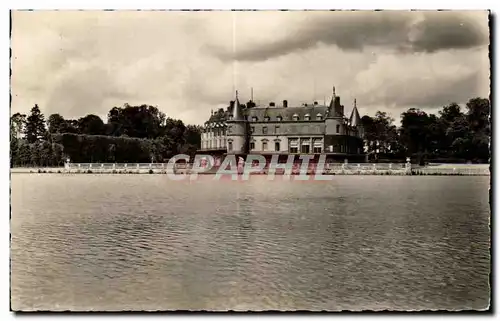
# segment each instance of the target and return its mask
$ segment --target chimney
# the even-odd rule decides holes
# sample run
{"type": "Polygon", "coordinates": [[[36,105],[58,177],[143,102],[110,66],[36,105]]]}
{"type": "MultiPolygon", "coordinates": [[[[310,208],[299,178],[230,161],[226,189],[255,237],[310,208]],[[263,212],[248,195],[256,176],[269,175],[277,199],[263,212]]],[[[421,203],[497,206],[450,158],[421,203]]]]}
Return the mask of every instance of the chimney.
{"type": "Polygon", "coordinates": [[[318,104],[318,102],[316,101],[314,101],[314,106],[317,106],[318,104]]]}
{"type": "Polygon", "coordinates": [[[287,100],[283,100],[283,107],[286,108],[288,107],[288,103],[287,100]]]}
{"type": "Polygon", "coordinates": [[[275,103],[274,102],[270,102],[269,105],[271,107],[275,107],[275,103]]]}

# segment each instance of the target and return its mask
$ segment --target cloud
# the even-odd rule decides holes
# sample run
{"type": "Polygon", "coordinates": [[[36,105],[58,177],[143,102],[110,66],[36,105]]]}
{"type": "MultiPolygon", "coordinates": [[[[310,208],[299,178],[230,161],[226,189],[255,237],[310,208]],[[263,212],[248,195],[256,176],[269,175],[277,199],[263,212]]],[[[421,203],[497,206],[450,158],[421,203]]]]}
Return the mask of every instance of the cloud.
{"type": "MultiPolygon", "coordinates": [[[[332,12],[291,12],[290,22],[276,27],[280,30],[273,30],[269,33],[275,35],[274,39],[264,40],[259,43],[245,40],[245,31],[239,38],[238,27],[238,20],[236,20],[235,44],[234,48],[211,45],[207,47],[213,54],[223,60],[256,61],[261,61],[288,54],[292,52],[313,48],[319,44],[334,45],[343,50],[354,51],[359,51],[376,47],[402,53],[434,52],[452,49],[464,49],[477,47],[488,43],[487,12],[454,12],[450,11],[434,12],[402,12],[380,11],[375,12],[357,11],[344,12],[340,11],[332,12]],[[302,23],[298,23],[298,18],[302,18],[302,23]]],[[[246,19],[239,23],[246,25],[246,19]]],[[[252,13],[243,13],[244,17],[252,13]]]]}
{"type": "Polygon", "coordinates": [[[155,105],[168,115],[190,123],[202,124],[210,115],[210,109],[225,108],[238,88],[242,101],[248,101],[253,87],[254,99],[264,106],[271,101],[280,102],[286,98],[290,105],[328,101],[334,84],[348,112],[355,97],[362,111],[372,115],[378,109],[398,113],[408,107],[434,108],[452,99],[463,104],[469,97],[489,94],[489,61],[486,35],[488,30],[486,13],[384,12],[249,12],[81,11],[77,12],[24,11],[13,13],[11,80],[12,101],[11,112],[27,113],[36,102],[47,117],[52,113],[59,113],[65,117],[76,118],[92,113],[104,117],[113,106],[121,106],[125,103],[155,105]]]}
{"type": "Polygon", "coordinates": [[[376,61],[367,68],[357,74],[354,87],[359,88],[358,95],[358,101],[370,105],[375,104],[384,105],[388,109],[409,106],[420,106],[424,108],[434,108],[453,102],[462,103],[475,96],[481,96],[485,97],[489,95],[489,85],[488,58],[482,50],[459,52],[438,52],[431,54],[423,53],[405,56],[391,55],[385,55],[378,57],[376,61]]]}

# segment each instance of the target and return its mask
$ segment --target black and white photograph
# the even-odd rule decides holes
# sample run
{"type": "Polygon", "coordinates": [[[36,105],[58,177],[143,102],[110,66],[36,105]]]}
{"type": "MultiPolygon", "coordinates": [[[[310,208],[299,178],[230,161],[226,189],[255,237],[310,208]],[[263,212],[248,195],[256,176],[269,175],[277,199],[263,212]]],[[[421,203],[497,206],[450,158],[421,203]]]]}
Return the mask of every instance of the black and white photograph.
{"type": "Polygon", "coordinates": [[[14,312],[77,312],[174,311],[239,312],[468,311],[489,312],[492,304],[492,88],[490,31],[493,15],[487,10],[17,10],[10,10],[10,309],[14,312]]]}

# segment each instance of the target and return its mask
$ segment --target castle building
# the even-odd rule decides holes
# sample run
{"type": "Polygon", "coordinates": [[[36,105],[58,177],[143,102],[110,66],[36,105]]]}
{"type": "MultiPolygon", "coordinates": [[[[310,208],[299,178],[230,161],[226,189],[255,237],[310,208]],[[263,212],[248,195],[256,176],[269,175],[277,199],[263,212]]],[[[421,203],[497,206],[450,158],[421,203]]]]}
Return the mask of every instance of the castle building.
{"type": "Polygon", "coordinates": [[[273,155],[279,155],[285,159],[290,155],[313,155],[315,160],[322,155],[326,155],[327,159],[334,162],[355,161],[363,161],[365,157],[363,140],[364,132],[355,99],[350,117],[346,118],[344,114],[344,107],[340,102],[340,97],[335,94],[335,87],[333,87],[333,95],[329,105],[320,105],[316,102],[297,107],[290,107],[285,99],[280,107],[272,102],[266,107],[257,106],[251,100],[245,105],[240,103],[237,91],[235,98],[226,110],[220,109],[212,115],[204,125],[199,153],[210,154],[215,157],[221,157],[232,154],[241,156],[251,154],[260,154],[270,159],[273,155]]]}

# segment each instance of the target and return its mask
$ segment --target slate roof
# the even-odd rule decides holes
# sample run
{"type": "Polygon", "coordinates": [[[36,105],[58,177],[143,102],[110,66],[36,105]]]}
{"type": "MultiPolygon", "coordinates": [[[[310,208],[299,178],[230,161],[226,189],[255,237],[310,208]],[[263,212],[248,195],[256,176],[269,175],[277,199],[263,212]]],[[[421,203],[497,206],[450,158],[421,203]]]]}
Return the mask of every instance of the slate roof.
{"type": "Polygon", "coordinates": [[[325,119],[328,108],[327,106],[318,105],[314,106],[292,107],[257,107],[251,108],[246,110],[250,121],[252,121],[253,117],[257,117],[257,121],[265,121],[266,116],[270,117],[269,121],[278,121],[278,116],[282,116],[282,121],[293,121],[293,116],[296,115],[299,117],[299,120],[304,120],[306,114],[309,114],[311,120],[316,120],[317,114],[321,114],[323,119],[325,119]]]}
{"type": "Polygon", "coordinates": [[[244,120],[243,110],[238,97],[238,93],[236,90],[235,104],[233,110],[233,115],[232,120],[244,120]]]}
{"type": "Polygon", "coordinates": [[[351,115],[349,119],[349,124],[354,127],[358,126],[362,123],[361,122],[360,116],[358,110],[356,106],[354,106],[353,111],[352,109],[351,115]]]}

